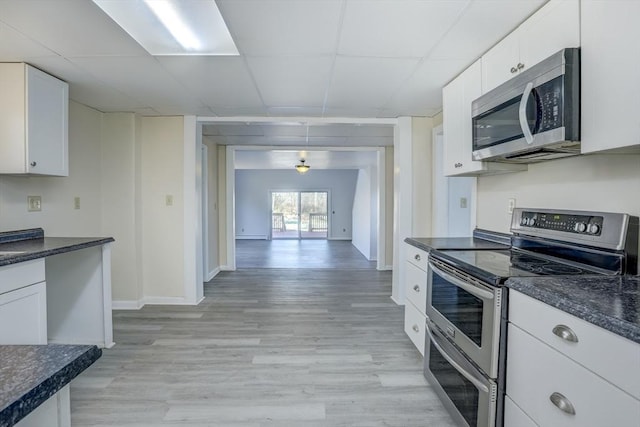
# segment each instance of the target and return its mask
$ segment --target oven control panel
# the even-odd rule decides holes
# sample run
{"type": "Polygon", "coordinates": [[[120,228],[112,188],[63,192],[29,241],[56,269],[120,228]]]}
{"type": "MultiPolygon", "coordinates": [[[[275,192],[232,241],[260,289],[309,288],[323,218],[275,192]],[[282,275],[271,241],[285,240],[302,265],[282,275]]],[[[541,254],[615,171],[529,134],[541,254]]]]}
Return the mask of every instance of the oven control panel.
{"type": "Polygon", "coordinates": [[[601,216],[593,216],[543,212],[523,211],[520,220],[520,226],[539,229],[552,230],[580,234],[584,234],[596,236],[601,235],[602,231],[604,218],[601,216]]]}

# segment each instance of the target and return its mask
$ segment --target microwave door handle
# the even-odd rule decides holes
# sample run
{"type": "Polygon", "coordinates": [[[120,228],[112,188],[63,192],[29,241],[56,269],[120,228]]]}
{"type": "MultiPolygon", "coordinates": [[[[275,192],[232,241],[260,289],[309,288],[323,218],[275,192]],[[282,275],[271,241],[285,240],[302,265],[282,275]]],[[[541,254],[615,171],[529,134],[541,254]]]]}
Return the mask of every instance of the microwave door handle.
{"type": "Polygon", "coordinates": [[[463,368],[447,351],[443,349],[442,344],[432,331],[427,321],[426,329],[432,344],[433,344],[441,355],[463,376],[469,381],[479,390],[485,393],[489,392],[488,386],[482,382],[468,371],[463,368]]]}
{"type": "Polygon", "coordinates": [[[494,293],[487,290],[481,289],[476,286],[467,283],[445,272],[430,262],[429,263],[429,268],[448,281],[468,292],[478,297],[483,298],[487,300],[492,300],[494,297],[494,293]]]}
{"type": "Polygon", "coordinates": [[[522,131],[527,144],[533,144],[533,136],[529,128],[527,117],[527,113],[526,109],[528,101],[533,89],[533,85],[530,81],[525,87],[524,92],[521,99],[519,107],[519,120],[522,131]]]}

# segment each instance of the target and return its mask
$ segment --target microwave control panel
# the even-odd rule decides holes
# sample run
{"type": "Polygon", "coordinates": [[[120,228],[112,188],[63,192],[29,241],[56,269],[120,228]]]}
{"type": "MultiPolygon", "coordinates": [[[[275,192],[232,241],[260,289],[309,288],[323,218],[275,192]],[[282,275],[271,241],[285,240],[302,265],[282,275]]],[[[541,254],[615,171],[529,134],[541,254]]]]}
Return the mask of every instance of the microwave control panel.
{"type": "Polygon", "coordinates": [[[523,211],[520,220],[520,226],[538,229],[554,230],[559,231],[580,234],[585,234],[597,236],[601,235],[603,226],[603,216],[574,215],[523,211]]]}
{"type": "Polygon", "coordinates": [[[563,126],[563,117],[562,112],[564,107],[562,98],[563,94],[563,76],[558,77],[535,88],[535,92],[538,100],[538,108],[537,115],[539,119],[537,132],[540,133],[554,129],[559,128],[563,126]]]}

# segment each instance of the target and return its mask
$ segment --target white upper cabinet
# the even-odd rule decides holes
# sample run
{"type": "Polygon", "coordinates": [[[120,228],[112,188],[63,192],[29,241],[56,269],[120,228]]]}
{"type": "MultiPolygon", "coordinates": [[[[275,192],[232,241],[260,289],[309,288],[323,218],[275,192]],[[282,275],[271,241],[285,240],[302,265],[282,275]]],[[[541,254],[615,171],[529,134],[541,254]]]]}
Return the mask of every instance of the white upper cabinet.
{"type": "Polygon", "coordinates": [[[472,102],[481,95],[481,63],[479,59],[451,82],[443,88],[443,127],[444,149],[444,175],[449,176],[470,176],[526,170],[526,165],[511,164],[477,161],[472,160],[472,132],[471,109],[472,102]]]}
{"type": "Polygon", "coordinates": [[[482,91],[485,93],[503,83],[529,67],[536,64],[562,49],[580,46],[580,0],[551,0],[482,57],[482,91]]]}
{"type": "Polygon", "coordinates": [[[0,147],[0,173],[9,174],[23,174],[68,176],[68,84],[33,67],[23,63],[0,63],[0,70],[0,147]]]}
{"type": "Polygon", "coordinates": [[[591,153],[606,150],[615,150],[623,152],[640,152],[640,26],[637,21],[640,16],[640,1],[615,0],[599,1],[591,0],[582,2],[581,9],[582,30],[581,67],[581,148],[583,153],[591,153]]]}

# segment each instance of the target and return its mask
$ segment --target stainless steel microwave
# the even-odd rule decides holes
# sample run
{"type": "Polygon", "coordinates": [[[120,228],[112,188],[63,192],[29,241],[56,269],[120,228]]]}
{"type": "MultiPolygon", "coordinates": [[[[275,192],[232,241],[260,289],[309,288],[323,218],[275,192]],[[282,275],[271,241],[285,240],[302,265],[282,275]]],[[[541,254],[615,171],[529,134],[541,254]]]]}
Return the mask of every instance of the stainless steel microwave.
{"type": "Polygon", "coordinates": [[[562,50],[480,97],[472,102],[472,126],[473,130],[472,151],[474,160],[487,160],[514,163],[530,163],[580,154],[580,50],[576,48],[567,48],[562,50]]]}

